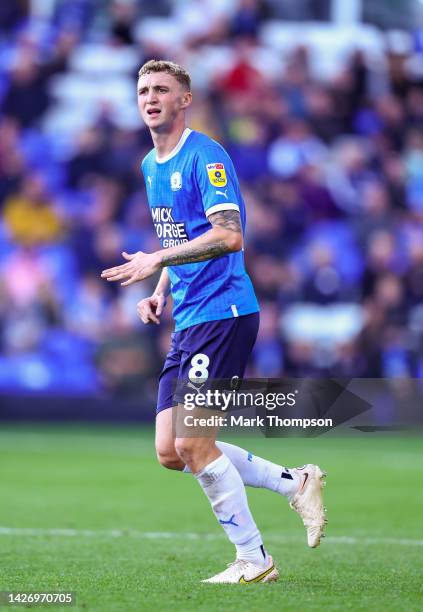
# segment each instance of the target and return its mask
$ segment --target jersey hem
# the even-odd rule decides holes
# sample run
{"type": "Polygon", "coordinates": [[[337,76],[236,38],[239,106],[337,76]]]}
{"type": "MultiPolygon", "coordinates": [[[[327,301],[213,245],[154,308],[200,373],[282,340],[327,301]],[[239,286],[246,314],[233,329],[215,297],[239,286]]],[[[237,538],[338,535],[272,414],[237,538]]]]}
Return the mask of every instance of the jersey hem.
{"type": "Polygon", "coordinates": [[[213,205],[206,210],[205,211],[206,217],[217,212],[220,212],[226,210],[235,210],[239,212],[240,209],[238,204],[232,203],[220,203],[222,204],[217,204],[213,205]]]}
{"type": "Polygon", "coordinates": [[[260,312],[260,307],[256,307],[251,310],[249,309],[245,311],[238,311],[238,317],[235,317],[232,312],[214,316],[200,317],[189,324],[190,325],[180,326],[176,325],[174,331],[179,332],[199,324],[209,322],[221,320],[234,319],[251,314],[260,312]]]}

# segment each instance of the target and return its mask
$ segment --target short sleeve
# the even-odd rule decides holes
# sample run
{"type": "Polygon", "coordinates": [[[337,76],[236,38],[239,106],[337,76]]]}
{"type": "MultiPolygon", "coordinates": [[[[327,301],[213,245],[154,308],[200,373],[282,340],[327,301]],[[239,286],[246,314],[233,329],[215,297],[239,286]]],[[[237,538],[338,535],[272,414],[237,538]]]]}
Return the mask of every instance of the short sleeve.
{"type": "Polygon", "coordinates": [[[201,194],[204,210],[207,217],[210,215],[223,210],[240,210],[239,191],[238,182],[232,162],[230,158],[223,148],[216,144],[203,147],[198,153],[196,163],[196,180],[201,194]]]}

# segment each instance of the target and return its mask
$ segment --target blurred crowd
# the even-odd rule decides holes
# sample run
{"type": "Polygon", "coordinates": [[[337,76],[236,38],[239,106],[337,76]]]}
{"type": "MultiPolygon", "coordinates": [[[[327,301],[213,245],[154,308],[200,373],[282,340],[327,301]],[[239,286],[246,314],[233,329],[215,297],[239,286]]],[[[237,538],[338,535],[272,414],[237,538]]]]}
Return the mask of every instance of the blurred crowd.
{"type": "MultiPolygon", "coordinates": [[[[188,124],[223,143],[235,163],[247,208],[246,262],[261,305],[261,327],[248,372],[250,376],[423,377],[423,79],[410,69],[410,52],[385,51],[382,63],[374,67],[363,52],[354,50],[325,81],[313,75],[311,53],[304,41],[281,58],[281,70],[270,70],[260,47],[259,30],[267,20],[278,18],[277,3],[242,0],[174,2],[172,19],[183,18],[188,24],[182,46],[169,58],[193,67],[194,102],[188,124]],[[230,44],[233,60],[202,81],[196,93],[196,57],[206,48],[218,49],[230,44]]],[[[0,228],[0,389],[80,394],[112,393],[119,397],[153,398],[161,365],[169,346],[172,324],[170,303],[160,326],[144,326],[136,317],[136,303],[152,292],[156,278],[124,289],[100,280],[100,271],[121,262],[121,252],[152,251],[158,249],[139,166],[152,144],[144,125],[121,125],[105,103],[91,122],[64,138],[45,128],[45,118],[52,109],[52,82],[69,72],[73,57],[90,39],[112,50],[128,48],[136,52],[139,66],[148,59],[166,57],[164,49],[142,41],[136,33],[143,21],[137,3],[117,1],[99,19],[95,2],[59,2],[50,17],[35,28],[29,22],[22,3],[0,11],[0,202],[2,217],[0,228]]],[[[146,15],[167,15],[169,2],[142,3],[146,15]]],[[[135,108],[136,70],[131,75],[135,108]]]]}

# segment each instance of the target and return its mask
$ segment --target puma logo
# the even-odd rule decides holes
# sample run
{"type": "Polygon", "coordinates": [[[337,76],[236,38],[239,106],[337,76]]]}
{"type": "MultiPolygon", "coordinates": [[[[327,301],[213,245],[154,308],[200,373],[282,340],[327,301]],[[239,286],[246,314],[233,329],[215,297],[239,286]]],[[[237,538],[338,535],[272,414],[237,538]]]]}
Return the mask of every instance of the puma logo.
{"type": "Polygon", "coordinates": [[[205,383],[200,384],[198,382],[196,386],[192,381],[187,383],[187,386],[193,389],[197,392],[199,392],[204,385],[205,383]]]}
{"type": "Polygon", "coordinates": [[[219,519],[219,523],[223,525],[228,524],[226,525],[240,526],[234,521],[235,517],[235,514],[234,514],[227,520],[219,519]]]}
{"type": "Polygon", "coordinates": [[[227,190],[224,191],[216,190],[216,195],[222,195],[227,199],[228,199],[227,192],[227,190]]]}

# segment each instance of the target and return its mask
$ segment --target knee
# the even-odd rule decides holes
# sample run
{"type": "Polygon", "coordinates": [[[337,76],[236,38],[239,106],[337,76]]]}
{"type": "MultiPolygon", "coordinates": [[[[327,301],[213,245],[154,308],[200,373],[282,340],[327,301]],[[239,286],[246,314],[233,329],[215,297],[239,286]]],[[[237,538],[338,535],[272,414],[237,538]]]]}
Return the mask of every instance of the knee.
{"type": "Polygon", "coordinates": [[[175,440],[175,450],[181,461],[189,465],[196,459],[199,451],[198,444],[198,440],[194,438],[180,438],[175,440]]]}
{"type": "Polygon", "coordinates": [[[182,471],[185,465],[176,451],[175,448],[172,448],[156,446],[156,453],[158,461],[162,466],[168,469],[182,471]]]}

